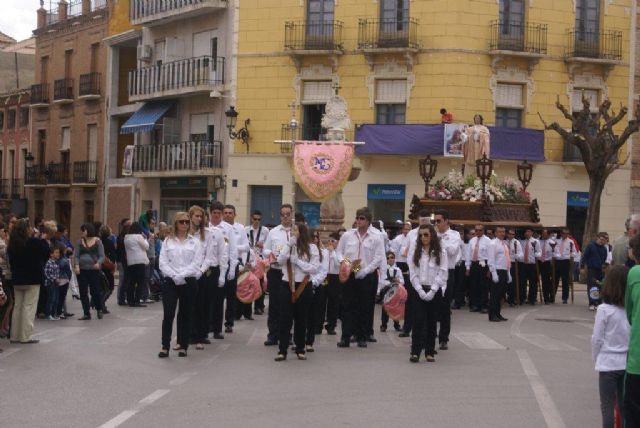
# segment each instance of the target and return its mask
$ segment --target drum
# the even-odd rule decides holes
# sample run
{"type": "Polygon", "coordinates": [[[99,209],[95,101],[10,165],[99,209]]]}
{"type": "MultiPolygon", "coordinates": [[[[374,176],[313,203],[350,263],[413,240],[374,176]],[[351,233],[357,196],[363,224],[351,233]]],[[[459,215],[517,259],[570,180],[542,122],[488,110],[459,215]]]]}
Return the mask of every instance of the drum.
{"type": "Polygon", "coordinates": [[[259,280],[252,271],[245,271],[238,276],[237,286],[237,290],[236,294],[238,299],[243,303],[247,304],[252,303],[260,297],[261,297],[263,291],[259,280]]]}
{"type": "Polygon", "coordinates": [[[340,283],[346,283],[348,280],[351,273],[351,262],[347,259],[346,259],[341,262],[339,270],[339,279],[340,283]]]}
{"type": "Polygon", "coordinates": [[[385,296],[383,306],[390,318],[394,321],[400,321],[404,319],[405,311],[405,306],[407,298],[407,291],[401,284],[392,286],[385,296]]]}
{"type": "Polygon", "coordinates": [[[265,274],[265,264],[263,261],[263,259],[258,257],[255,264],[255,267],[252,268],[252,271],[256,277],[260,280],[264,278],[265,274]]]}

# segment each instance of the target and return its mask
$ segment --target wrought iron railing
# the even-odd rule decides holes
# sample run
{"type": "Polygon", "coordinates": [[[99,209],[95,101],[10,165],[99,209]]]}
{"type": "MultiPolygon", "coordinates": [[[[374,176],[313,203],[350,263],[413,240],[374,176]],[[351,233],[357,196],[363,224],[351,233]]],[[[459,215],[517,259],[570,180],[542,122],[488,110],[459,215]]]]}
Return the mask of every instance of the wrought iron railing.
{"type": "Polygon", "coordinates": [[[222,168],[222,141],[189,141],[179,143],[138,145],[134,146],[133,169],[134,172],[192,171],[207,169],[222,168]]]}
{"type": "Polygon", "coordinates": [[[10,194],[10,179],[0,179],[0,199],[8,199],[10,194]]]}
{"type": "Polygon", "coordinates": [[[80,161],[78,162],[74,162],[73,167],[73,184],[97,184],[97,161],[80,161]]]}
{"type": "Polygon", "coordinates": [[[166,91],[193,88],[202,85],[212,85],[223,84],[225,79],[225,57],[201,56],[133,70],[129,72],[129,96],[153,95],[166,91]]]}
{"type": "Polygon", "coordinates": [[[33,165],[25,169],[25,185],[47,185],[47,177],[45,173],[46,168],[42,165],[33,165]]]}
{"type": "Polygon", "coordinates": [[[341,50],[343,47],[342,40],[343,24],[341,21],[317,22],[294,21],[287,21],[285,24],[285,50],[341,50]]]}
{"type": "Polygon", "coordinates": [[[10,190],[11,199],[21,199],[25,197],[24,188],[24,180],[19,178],[17,179],[15,178],[11,180],[11,192],[10,190]]]}
{"type": "Polygon", "coordinates": [[[622,31],[614,30],[609,30],[598,32],[594,32],[582,31],[578,29],[568,30],[568,47],[566,57],[581,57],[619,61],[622,60],[622,31]]]}
{"type": "Polygon", "coordinates": [[[100,82],[101,74],[97,72],[93,72],[89,73],[80,75],[79,86],[79,95],[82,96],[96,95],[100,95],[100,82]]]}
{"type": "Polygon", "coordinates": [[[73,92],[74,80],[71,78],[67,78],[54,81],[54,101],[61,100],[72,100],[74,97],[73,92]]]}
{"type": "Polygon", "coordinates": [[[70,184],[70,169],[68,163],[49,163],[45,172],[47,179],[47,184],[70,184]]]}
{"type": "Polygon", "coordinates": [[[542,54],[547,54],[547,24],[539,24],[530,22],[524,23],[514,23],[495,20],[490,23],[491,31],[490,50],[501,50],[542,54]]]}
{"type": "Polygon", "coordinates": [[[49,87],[48,83],[41,83],[39,84],[35,84],[31,86],[30,97],[30,104],[49,104],[49,87]]]}
{"type": "Polygon", "coordinates": [[[411,48],[415,49],[419,48],[418,33],[418,20],[414,18],[409,18],[404,20],[390,19],[370,19],[359,19],[358,28],[358,49],[365,49],[400,48],[411,48]]]}

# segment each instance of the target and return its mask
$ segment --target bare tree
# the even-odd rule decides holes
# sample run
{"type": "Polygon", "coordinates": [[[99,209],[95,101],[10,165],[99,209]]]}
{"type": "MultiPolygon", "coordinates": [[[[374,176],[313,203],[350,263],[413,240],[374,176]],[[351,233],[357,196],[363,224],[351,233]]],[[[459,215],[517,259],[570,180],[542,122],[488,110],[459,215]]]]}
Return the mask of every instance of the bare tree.
{"type": "Polygon", "coordinates": [[[611,110],[611,104],[610,100],[604,100],[600,105],[597,112],[591,112],[590,103],[583,95],[582,100],[582,110],[571,113],[557,99],[556,107],[571,124],[571,130],[564,129],[556,122],[549,124],[538,114],[546,130],[552,130],[558,133],[565,144],[570,144],[578,148],[589,178],[589,202],[583,239],[585,243],[592,239],[599,230],[599,225],[601,202],[601,197],[607,178],[618,168],[626,163],[628,156],[621,161],[618,157],[618,152],[631,135],[639,130],[640,124],[640,110],[636,107],[633,119],[628,121],[627,125],[621,135],[616,135],[613,128],[624,118],[628,111],[627,107],[621,106],[618,114],[611,110]]]}

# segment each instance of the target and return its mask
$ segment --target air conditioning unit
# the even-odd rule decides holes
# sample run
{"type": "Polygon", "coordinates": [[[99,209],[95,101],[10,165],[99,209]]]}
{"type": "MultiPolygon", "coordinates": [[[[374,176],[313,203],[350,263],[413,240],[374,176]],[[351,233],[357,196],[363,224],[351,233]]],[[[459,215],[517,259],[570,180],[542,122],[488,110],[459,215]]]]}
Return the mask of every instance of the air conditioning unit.
{"type": "Polygon", "coordinates": [[[147,45],[138,45],[137,48],[137,59],[141,61],[150,61],[152,58],[152,50],[151,46],[147,45]]]}

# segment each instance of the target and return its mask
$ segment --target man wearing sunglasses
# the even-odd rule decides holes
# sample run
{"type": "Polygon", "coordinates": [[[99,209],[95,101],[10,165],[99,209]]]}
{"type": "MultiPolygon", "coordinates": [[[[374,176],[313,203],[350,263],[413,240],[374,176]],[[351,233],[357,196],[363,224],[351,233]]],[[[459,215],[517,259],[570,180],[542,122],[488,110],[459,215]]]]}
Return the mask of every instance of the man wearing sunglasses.
{"type": "MultiPolygon", "coordinates": [[[[264,242],[268,236],[269,230],[265,227],[261,225],[262,217],[262,213],[258,210],[254,210],[251,215],[251,225],[246,227],[245,231],[249,240],[249,244],[250,246],[258,257],[263,257],[263,252],[264,242]]],[[[254,313],[261,316],[264,312],[264,294],[254,302],[254,313]]]]}
{"type": "Polygon", "coordinates": [[[375,303],[376,285],[375,276],[377,275],[376,271],[384,261],[384,249],[382,235],[370,232],[371,212],[365,207],[356,211],[356,228],[345,232],[338,244],[336,251],[336,257],[341,263],[346,260],[351,261],[353,267],[360,265],[353,270],[343,288],[342,335],[338,347],[349,347],[351,336],[355,335],[359,347],[363,348],[367,347],[367,338],[370,334],[371,308],[375,303]]]}
{"type": "Polygon", "coordinates": [[[555,263],[556,271],[553,296],[554,298],[561,279],[562,281],[562,300],[563,304],[567,304],[569,295],[569,279],[573,261],[576,255],[576,251],[574,243],[570,236],[570,232],[568,228],[563,228],[561,234],[561,238],[558,240],[554,250],[555,263]]]}
{"type": "Polygon", "coordinates": [[[484,235],[484,225],[475,225],[475,236],[469,241],[468,250],[466,257],[466,276],[470,277],[469,292],[469,303],[471,312],[475,312],[488,313],[488,295],[489,287],[488,280],[490,276],[488,264],[489,248],[491,241],[488,237],[484,235]]]}

